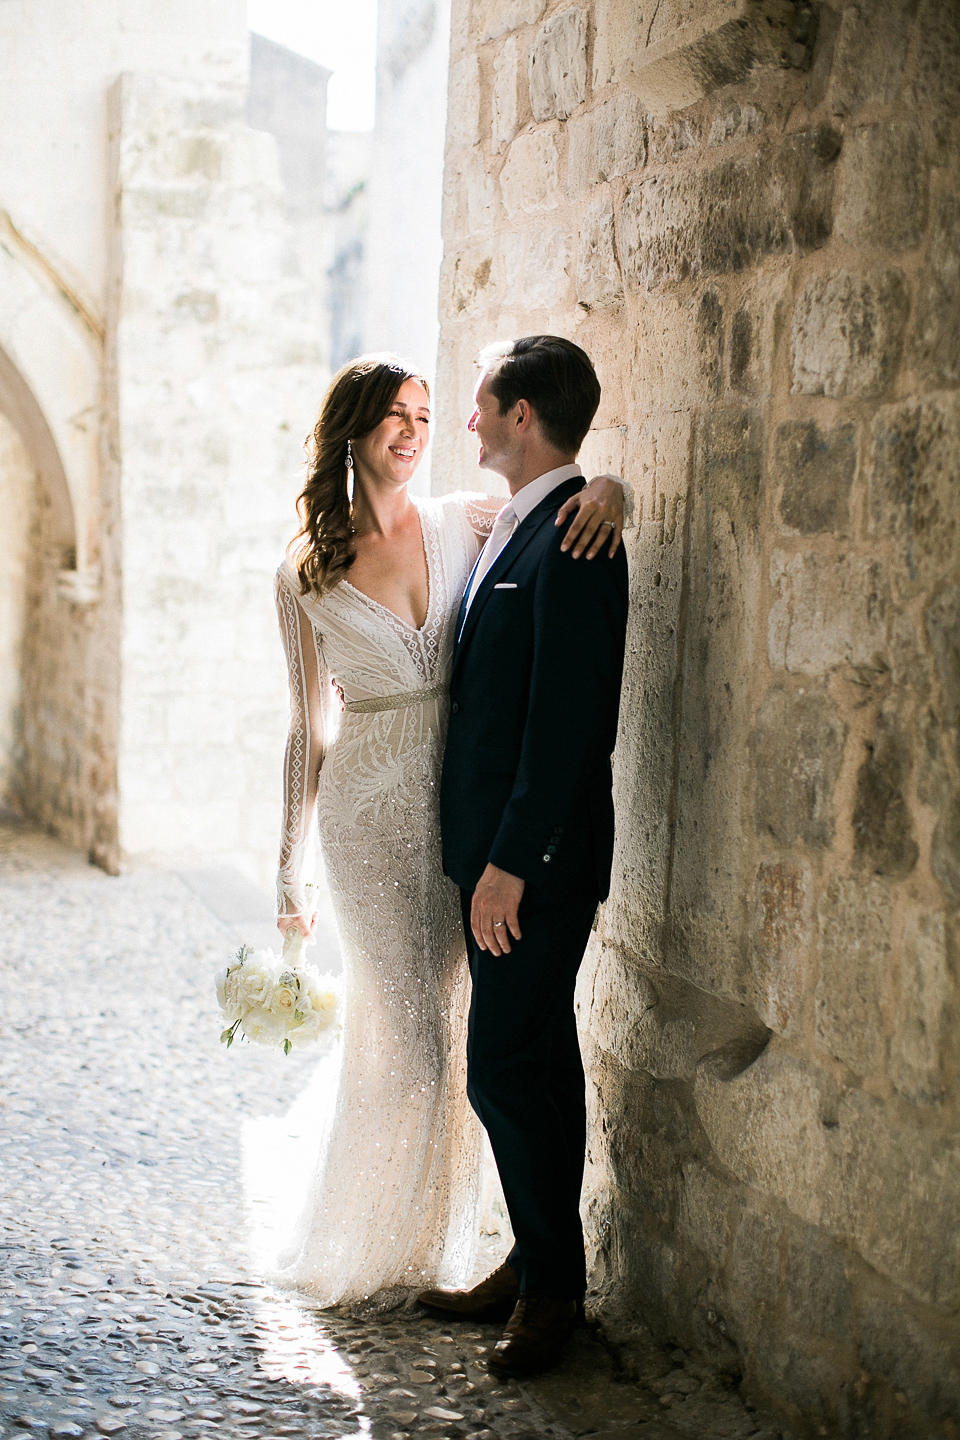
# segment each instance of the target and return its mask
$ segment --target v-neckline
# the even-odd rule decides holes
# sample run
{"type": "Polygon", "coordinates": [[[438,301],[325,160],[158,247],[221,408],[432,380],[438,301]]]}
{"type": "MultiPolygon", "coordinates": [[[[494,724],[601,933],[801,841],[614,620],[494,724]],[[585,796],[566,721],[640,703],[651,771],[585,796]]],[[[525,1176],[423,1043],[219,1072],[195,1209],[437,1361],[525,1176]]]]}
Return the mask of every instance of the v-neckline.
{"type": "Polygon", "coordinates": [[[424,514],[411,496],[418,517],[427,581],[427,602],[424,621],[420,626],[416,626],[399,615],[389,607],[378,601],[345,578],[341,583],[367,604],[382,612],[406,630],[421,638],[430,618],[434,594],[434,587],[430,567],[429,552],[426,539],[424,514]]]}

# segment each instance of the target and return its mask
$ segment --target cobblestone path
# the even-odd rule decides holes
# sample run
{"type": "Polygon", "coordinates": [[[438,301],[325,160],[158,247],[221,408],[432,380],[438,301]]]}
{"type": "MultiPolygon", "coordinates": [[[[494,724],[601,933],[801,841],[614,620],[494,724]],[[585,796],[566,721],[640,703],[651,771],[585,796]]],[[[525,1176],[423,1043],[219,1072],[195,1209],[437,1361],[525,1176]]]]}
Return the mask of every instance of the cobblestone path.
{"type": "Polygon", "coordinates": [[[254,1260],[257,1198],[244,1183],[262,1126],[289,1127],[290,1106],[317,1068],[310,1056],[220,1047],[211,979],[244,934],[260,943],[254,912],[245,927],[216,914],[195,878],[151,871],[111,879],[29,828],[10,822],[0,827],[0,1440],[123,1436],[123,1440],[262,1440],[266,1437],[474,1437],[478,1440],[532,1440],[579,1435],[667,1440],[779,1435],[677,1352],[652,1351],[644,1385],[617,1382],[609,1354],[586,1330],[576,1334],[564,1369],[524,1386],[497,1382],[486,1372],[482,1355],[499,1334],[495,1327],[445,1327],[411,1304],[386,1312],[315,1311],[298,1296],[273,1290],[259,1280],[254,1260]]]}

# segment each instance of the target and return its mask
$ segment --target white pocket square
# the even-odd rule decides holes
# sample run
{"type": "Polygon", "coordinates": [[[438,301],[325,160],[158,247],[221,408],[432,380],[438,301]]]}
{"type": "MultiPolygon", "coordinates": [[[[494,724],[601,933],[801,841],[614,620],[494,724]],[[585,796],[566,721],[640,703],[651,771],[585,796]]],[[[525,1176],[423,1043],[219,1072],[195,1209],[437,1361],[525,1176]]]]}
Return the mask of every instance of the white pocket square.
{"type": "Polygon", "coordinates": [[[512,590],[518,588],[517,583],[505,583],[501,582],[496,584],[493,588],[496,590],[512,590]]]}

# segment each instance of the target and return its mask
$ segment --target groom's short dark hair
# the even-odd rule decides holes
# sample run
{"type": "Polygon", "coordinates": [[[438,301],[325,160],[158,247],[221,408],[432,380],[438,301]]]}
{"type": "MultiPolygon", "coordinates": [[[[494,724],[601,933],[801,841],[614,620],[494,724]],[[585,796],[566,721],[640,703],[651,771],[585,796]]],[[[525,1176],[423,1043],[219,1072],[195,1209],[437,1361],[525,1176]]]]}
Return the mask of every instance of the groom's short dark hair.
{"type": "Polygon", "coordinates": [[[564,452],[578,452],[599,405],[601,390],[592,362],[583,349],[565,338],[551,335],[535,335],[487,346],[481,353],[478,362],[486,374],[490,389],[498,401],[499,411],[502,415],[522,398],[530,404],[549,443],[564,452]]]}

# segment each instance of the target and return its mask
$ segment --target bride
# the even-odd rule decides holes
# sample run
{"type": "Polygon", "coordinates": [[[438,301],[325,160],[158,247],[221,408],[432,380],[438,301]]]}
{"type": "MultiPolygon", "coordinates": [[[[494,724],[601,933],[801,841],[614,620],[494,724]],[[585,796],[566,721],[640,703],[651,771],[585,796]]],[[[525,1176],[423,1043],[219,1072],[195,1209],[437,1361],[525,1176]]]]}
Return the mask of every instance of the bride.
{"type": "MultiPolygon", "coordinates": [[[[470,1277],[479,1225],[481,1132],[466,1097],[465,1070],[468,983],[458,892],[441,872],[437,798],[454,627],[463,588],[504,499],[465,492],[431,499],[410,496],[407,487],[427,446],[430,417],[428,383],[393,356],[373,355],[350,362],[333,378],[314,433],[309,477],[298,504],[303,526],[278,573],[276,595],[290,678],[291,720],[284,765],[284,823],[279,872],[279,929],[312,933],[317,917],[308,898],[314,830],[318,830],[344,958],[345,1016],[337,1107],[295,1241],[279,1278],[311,1292],[323,1306],[366,1297],[385,1287],[458,1286],[470,1277]]],[[[618,481],[600,476],[559,512],[577,554],[619,544],[624,499],[618,481]]]]}

